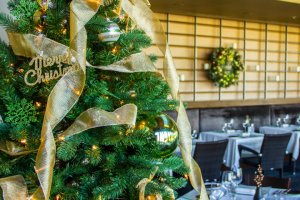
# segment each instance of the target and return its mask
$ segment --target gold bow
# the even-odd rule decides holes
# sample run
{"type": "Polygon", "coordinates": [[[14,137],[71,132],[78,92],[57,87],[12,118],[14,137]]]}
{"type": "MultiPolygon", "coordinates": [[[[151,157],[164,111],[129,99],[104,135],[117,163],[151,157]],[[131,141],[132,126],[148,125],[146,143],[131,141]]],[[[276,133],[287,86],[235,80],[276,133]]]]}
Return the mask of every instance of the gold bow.
{"type": "Polygon", "coordinates": [[[26,200],[28,196],[28,193],[25,181],[23,177],[19,175],[15,176],[14,176],[6,178],[0,179],[0,185],[3,191],[3,198],[6,200],[26,200]]]}

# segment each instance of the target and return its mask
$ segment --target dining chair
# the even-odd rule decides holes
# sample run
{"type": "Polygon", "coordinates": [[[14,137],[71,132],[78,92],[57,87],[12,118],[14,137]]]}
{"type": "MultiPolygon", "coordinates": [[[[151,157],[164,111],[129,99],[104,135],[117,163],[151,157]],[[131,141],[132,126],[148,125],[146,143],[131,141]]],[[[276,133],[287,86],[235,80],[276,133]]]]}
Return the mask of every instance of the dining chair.
{"type": "MultiPolygon", "coordinates": [[[[263,178],[262,185],[264,187],[280,188],[283,189],[291,189],[291,178],[286,178],[268,177],[266,176],[263,178]]],[[[243,182],[241,183],[245,185],[256,186],[256,184],[254,181],[255,174],[245,174],[243,177],[243,182]]]]}
{"type": "Polygon", "coordinates": [[[193,157],[200,167],[202,172],[202,174],[204,181],[211,181],[220,180],[224,154],[228,143],[228,139],[216,141],[208,142],[197,142],[195,148],[194,154],[193,157]]]}
{"type": "MultiPolygon", "coordinates": [[[[211,142],[196,142],[195,147],[195,149],[193,157],[200,167],[204,181],[209,181],[220,180],[221,172],[224,166],[222,165],[223,163],[223,159],[224,155],[228,142],[227,138],[226,140],[223,140],[211,142]]],[[[186,186],[175,191],[177,192],[179,196],[183,195],[192,190],[193,190],[193,188],[188,179],[188,182],[186,186]]],[[[182,176],[176,173],[172,173],[174,177],[182,177],[182,176]]]]}
{"type": "Polygon", "coordinates": [[[260,152],[258,152],[250,148],[243,145],[238,145],[240,156],[241,156],[240,160],[240,164],[244,164],[252,166],[256,168],[257,167],[259,163],[263,169],[264,170],[278,170],[279,172],[280,178],[282,178],[283,173],[284,159],[286,152],[287,146],[291,136],[291,133],[287,133],[285,134],[265,134],[264,137],[260,152]],[[251,157],[242,157],[242,153],[243,151],[247,151],[253,154],[255,156],[251,157]]]}

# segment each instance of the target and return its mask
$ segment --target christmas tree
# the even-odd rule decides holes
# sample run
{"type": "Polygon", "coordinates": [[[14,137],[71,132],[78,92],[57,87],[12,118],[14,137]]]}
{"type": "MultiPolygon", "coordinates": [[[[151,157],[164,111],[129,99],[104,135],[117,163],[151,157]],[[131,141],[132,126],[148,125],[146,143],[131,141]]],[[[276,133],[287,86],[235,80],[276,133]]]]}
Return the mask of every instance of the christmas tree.
{"type": "MultiPolygon", "coordinates": [[[[174,199],[174,191],[186,185],[186,179],[173,177],[169,171],[184,175],[190,172],[180,157],[172,154],[178,144],[178,130],[175,123],[164,113],[169,110],[174,110],[180,102],[171,98],[171,89],[160,74],[151,70],[129,70],[119,65],[127,66],[128,60],[133,63],[136,57],[141,58],[144,54],[138,54],[151,45],[151,40],[128,16],[121,8],[119,0],[94,1],[42,0],[10,0],[9,8],[14,18],[0,13],[0,24],[8,31],[11,47],[1,41],[0,46],[0,113],[3,119],[0,124],[0,179],[19,175],[24,178],[29,194],[38,199],[46,198],[71,200],[78,199],[138,199],[143,189],[149,198],[154,196],[166,199],[174,199]],[[25,50],[22,56],[22,34],[35,45],[39,45],[46,50],[36,51],[25,45],[25,50]],[[75,84],[64,88],[63,80],[73,83],[72,77],[82,77],[83,85],[82,89],[75,84]],[[74,31],[71,27],[78,27],[79,12],[86,30],[87,39],[83,37],[82,30],[74,31]],[[84,75],[79,69],[86,64],[85,59],[89,62],[84,75]],[[86,39],[87,49],[81,42],[80,37],[86,39]],[[85,13],[96,12],[89,19],[85,13]],[[62,51],[64,45],[72,50],[62,51]],[[54,148],[53,162],[48,160],[53,153],[54,148]],[[73,96],[74,100],[64,99],[73,96]],[[51,167],[44,170],[43,165],[51,167]],[[88,10],[88,6],[97,8],[88,10]],[[45,183],[47,176],[50,182],[45,183]],[[85,1],[84,7],[79,5],[85,1]]],[[[157,60],[155,55],[150,55],[137,63],[141,65],[157,60]]]]}

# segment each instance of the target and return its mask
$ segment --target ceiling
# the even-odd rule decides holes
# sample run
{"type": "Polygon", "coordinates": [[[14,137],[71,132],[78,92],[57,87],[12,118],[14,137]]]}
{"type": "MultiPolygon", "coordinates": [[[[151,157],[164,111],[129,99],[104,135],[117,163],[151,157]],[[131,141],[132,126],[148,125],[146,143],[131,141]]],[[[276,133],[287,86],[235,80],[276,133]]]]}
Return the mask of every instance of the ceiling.
{"type": "Polygon", "coordinates": [[[289,1],[294,1],[295,3],[273,0],[150,0],[152,11],[159,12],[177,14],[197,16],[221,17],[224,18],[235,19],[250,20],[264,22],[270,22],[284,24],[289,24],[300,25],[300,0],[286,0],[289,1]]]}

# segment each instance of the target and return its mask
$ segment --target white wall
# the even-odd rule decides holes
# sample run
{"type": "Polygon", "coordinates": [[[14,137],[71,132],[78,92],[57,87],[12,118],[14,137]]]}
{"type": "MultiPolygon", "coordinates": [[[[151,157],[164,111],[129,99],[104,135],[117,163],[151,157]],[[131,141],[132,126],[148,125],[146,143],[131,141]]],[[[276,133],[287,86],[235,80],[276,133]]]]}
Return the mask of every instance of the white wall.
{"type": "MultiPolygon", "coordinates": [[[[10,0],[0,0],[0,12],[2,12],[3,14],[3,12],[8,14],[9,12],[9,10],[7,8],[7,2],[10,0]]],[[[3,27],[0,26],[0,39],[6,41],[6,42],[8,41],[6,32],[5,31],[3,28],[3,27]]]]}

